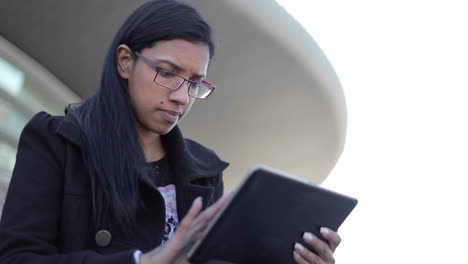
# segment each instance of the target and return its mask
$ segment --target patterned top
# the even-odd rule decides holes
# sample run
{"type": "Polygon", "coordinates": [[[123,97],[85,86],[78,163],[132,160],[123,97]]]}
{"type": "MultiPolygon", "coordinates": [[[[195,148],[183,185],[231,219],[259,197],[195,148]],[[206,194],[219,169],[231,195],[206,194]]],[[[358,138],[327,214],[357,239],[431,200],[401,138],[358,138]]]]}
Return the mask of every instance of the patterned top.
{"type": "Polygon", "coordinates": [[[169,240],[173,236],[177,229],[179,222],[177,210],[176,195],[176,188],[173,182],[173,173],[171,169],[168,161],[166,157],[164,157],[157,161],[150,163],[151,172],[150,176],[164,199],[165,203],[166,219],[165,230],[162,241],[162,244],[169,240]]]}

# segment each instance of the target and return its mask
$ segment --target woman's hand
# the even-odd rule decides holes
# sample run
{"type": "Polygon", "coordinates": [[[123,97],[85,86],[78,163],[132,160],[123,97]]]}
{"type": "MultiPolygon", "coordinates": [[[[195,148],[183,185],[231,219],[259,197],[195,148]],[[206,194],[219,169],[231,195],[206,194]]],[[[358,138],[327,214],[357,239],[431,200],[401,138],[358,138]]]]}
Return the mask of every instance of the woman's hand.
{"type": "Polygon", "coordinates": [[[317,253],[314,253],[310,251],[302,245],[298,243],[296,243],[294,251],[293,256],[297,263],[302,264],[331,264],[335,263],[335,258],[334,260],[333,254],[335,250],[340,243],[341,239],[339,235],[331,229],[322,227],[320,231],[323,237],[326,241],[320,239],[312,234],[308,232],[304,233],[303,237],[305,242],[313,247],[317,253]]]}
{"type": "Polygon", "coordinates": [[[158,247],[151,251],[141,255],[140,260],[140,264],[183,264],[188,263],[187,258],[187,253],[197,240],[201,239],[202,235],[208,224],[213,218],[216,213],[224,206],[231,196],[230,194],[225,194],[214,204],[202,212],[202,204],[201,197],[197,198],[193,203],[187,214],[182,221],[173,237],[163,245],[158,247]]]}

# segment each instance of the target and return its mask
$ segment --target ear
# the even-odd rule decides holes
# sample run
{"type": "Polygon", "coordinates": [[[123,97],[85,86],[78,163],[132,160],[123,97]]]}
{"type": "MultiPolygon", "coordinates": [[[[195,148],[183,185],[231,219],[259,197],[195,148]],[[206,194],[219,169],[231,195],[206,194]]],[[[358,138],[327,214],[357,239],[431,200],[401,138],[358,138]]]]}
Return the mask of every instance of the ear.
{"type": "Polygon", "coordinates": [[[129,78],[132,71],[133,63],[132,57],[131,50],[127,45],[123,44],[122,44],[118,46],[116,53],[116,59],[117,67],[119,74],[123,79],[127,79],[129,78]]]}

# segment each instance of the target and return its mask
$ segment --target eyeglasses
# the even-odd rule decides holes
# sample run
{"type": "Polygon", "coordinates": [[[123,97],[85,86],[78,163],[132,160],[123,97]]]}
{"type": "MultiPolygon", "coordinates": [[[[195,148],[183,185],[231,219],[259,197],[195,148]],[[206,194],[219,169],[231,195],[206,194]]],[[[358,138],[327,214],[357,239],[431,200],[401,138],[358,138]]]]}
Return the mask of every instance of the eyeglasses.
{"type": "Polygon", "coordinates": [[[139,53],[135,51],[135,54],[145,62],[145,63],[156,71],[156,74],[153,81],[157,84],[165,88],[172,90],[176,90],[182,86],[184,82],[187,82],[189,87],[188,92],[189,96],[200,99],[205,99],[215,91],[216,87],[205,81],[200,82],[189,80],[185,78],[170,70],[164,68],[157,65],[147,58],[143,56],[139,53]]]}

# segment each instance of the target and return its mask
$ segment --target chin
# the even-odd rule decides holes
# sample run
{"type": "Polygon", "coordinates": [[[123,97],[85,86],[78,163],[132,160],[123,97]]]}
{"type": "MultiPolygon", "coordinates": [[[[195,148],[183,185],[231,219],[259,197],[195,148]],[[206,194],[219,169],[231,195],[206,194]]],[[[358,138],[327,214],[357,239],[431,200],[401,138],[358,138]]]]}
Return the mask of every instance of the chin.
{"type": "Polygon", "coordinates": [[[165,135],[169,133],[176,125],[177,124],[175,124],[165,127],[161,127],[153,130],[153,132],[154,132],[160,135],[165,135]]]}

